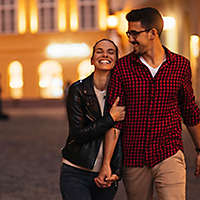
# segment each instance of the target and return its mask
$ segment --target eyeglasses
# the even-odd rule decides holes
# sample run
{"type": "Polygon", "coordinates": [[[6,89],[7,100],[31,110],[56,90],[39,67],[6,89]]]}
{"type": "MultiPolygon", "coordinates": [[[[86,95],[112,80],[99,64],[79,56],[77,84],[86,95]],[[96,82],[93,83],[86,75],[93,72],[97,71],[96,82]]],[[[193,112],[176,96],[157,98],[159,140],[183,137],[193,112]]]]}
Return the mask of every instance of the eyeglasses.
{"type": "Polygon", "coordinates": [[[133,38],[137,38],[137,36],[141,33],[146,32],[148,32],[152,29],[145,29],[147,30],[139,31],[131,30],[126,32],[127,37],[130,38],[131,35],[133,38]]]}

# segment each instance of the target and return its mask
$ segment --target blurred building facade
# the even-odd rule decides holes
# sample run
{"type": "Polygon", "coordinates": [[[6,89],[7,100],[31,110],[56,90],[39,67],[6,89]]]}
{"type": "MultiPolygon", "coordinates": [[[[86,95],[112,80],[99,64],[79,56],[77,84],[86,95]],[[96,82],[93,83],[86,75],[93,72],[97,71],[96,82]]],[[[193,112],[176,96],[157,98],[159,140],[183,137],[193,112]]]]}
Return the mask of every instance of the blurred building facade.
{"type": "Polygon", "coordinates": [[[191,60],[193,75],[193,82],[197,98],[199,98],[200,89],[198,87],[198,74],[200,74],[199,59],[199,44],[200,26],[198,22],[200,6],[199,0],[0,0],[0,84],[2,88],[2,95],[3,99],[32,99],[61,98],[63,95],[63,88],[66,82],[72,82],[80,78],[87,76],[93,69],[89,60],[93,44],[99,39],[104,38],[111,38],[116,42],[120,49],[120,57],[131,51],[131,46],[128,42],[125,33],[127,29],[127,23],[125,19],[125,14],[132,9],[147,6],[157,7],[161,12],[165,20],[165,29],[162,35],[163,44],[173,51],[183,55],[191,60]]]}
{"type": "Polygon", "coordinates": [[[107,0],[18,0],[0,0],[0,67],[2,94],[3,99],[29,99],[52,98],[61,98],[63,93],[63,89],[65,82],[74,81],[78,79],[83,75],[88,73],[93,69],[84,66],[90,64],[89,60],[91,48],[96,41],[101,38],[108,37],[107,26],[107,17],[108,15],[107,0]]]}

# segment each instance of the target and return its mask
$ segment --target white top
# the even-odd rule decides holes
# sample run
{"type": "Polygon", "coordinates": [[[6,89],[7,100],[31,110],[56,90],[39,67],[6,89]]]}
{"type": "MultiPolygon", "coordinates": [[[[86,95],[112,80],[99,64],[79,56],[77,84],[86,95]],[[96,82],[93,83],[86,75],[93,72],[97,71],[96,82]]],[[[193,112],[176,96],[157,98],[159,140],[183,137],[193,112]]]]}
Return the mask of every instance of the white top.
{"type": "Polygon", "coordinates": [[[146,66],[147,66],[151,73],[153,77],[154,77],[163,63],[164,62],[166,61],[166,58],[163,60],[159,66],[155,68],[150,66],[144,59],[141,55],[139,58],[142,63],[146,66]]]}
{"type": "MultiPolygon", "coordinates": [[[[103,116],[105,101],[106,94],[106,90],[102,91],[98,90],[94,85],[94,90],[96,94],[100,107],[102,116],[103,116]]],[[[100,169],[102,165],[103,157],[103,140],[101,143],[97,157],[92,171],[94,171],[98,172],[100,169]]]]}

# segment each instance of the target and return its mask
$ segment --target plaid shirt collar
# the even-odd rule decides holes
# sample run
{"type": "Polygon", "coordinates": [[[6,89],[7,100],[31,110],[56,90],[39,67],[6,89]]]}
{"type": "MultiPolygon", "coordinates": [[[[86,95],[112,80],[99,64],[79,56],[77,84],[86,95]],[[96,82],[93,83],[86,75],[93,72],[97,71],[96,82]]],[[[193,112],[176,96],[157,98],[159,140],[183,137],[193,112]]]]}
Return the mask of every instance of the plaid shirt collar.
{"type": "MultiPolygon", "coordinates": [[[[175,60],[176,60],[176,55],[173,53],[168,49],[164,46],[163,47],[165,51],[166,57],[166,62],[170,64],[172,62],[175,60]]],[[[133,62],[134,61],[140,63],[141,63],[140,58],[139,60],[139,56],[135,55],[132,51],[130,54],[130,56],[133,62]]]]}

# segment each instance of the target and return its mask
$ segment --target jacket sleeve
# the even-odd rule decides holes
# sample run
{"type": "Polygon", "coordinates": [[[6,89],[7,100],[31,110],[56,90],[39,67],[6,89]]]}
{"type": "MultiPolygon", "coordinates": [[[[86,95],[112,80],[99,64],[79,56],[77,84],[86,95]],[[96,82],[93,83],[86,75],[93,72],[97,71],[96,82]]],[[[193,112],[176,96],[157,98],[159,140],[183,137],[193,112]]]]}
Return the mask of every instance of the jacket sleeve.
{"type": "Polygon", "coordinates": [[[67,112],[69,123],[69,142],[86,143],[90,141],[98,138],[104,136],[105,132],[109,129],[114,125],[114,122],[112,118],[109,113],[107,113],[102,117],[98,119],[93,119],[89,116],[86,116],[83,103],[81,101],[81,92],[80,88],[75,85],[72,85],[69,89],[69,91],[67,101],[67,112]],[[85,120],[87,120],[89,123],[88,122],[86,126],[85,120]]]}
{"type": "Polygon", "coordinates": [[[186,126],[193,126],[197,125],[200,121],[200,111],[197,104],[195,102],[195,97],[193,93],[191,78],[191,69],[189,61],[187,61],[186,64],[183,77],[182,80],[182,86],[179,95],[179,103],[181,112],[183,119],[184,122],[186,126]]]}

